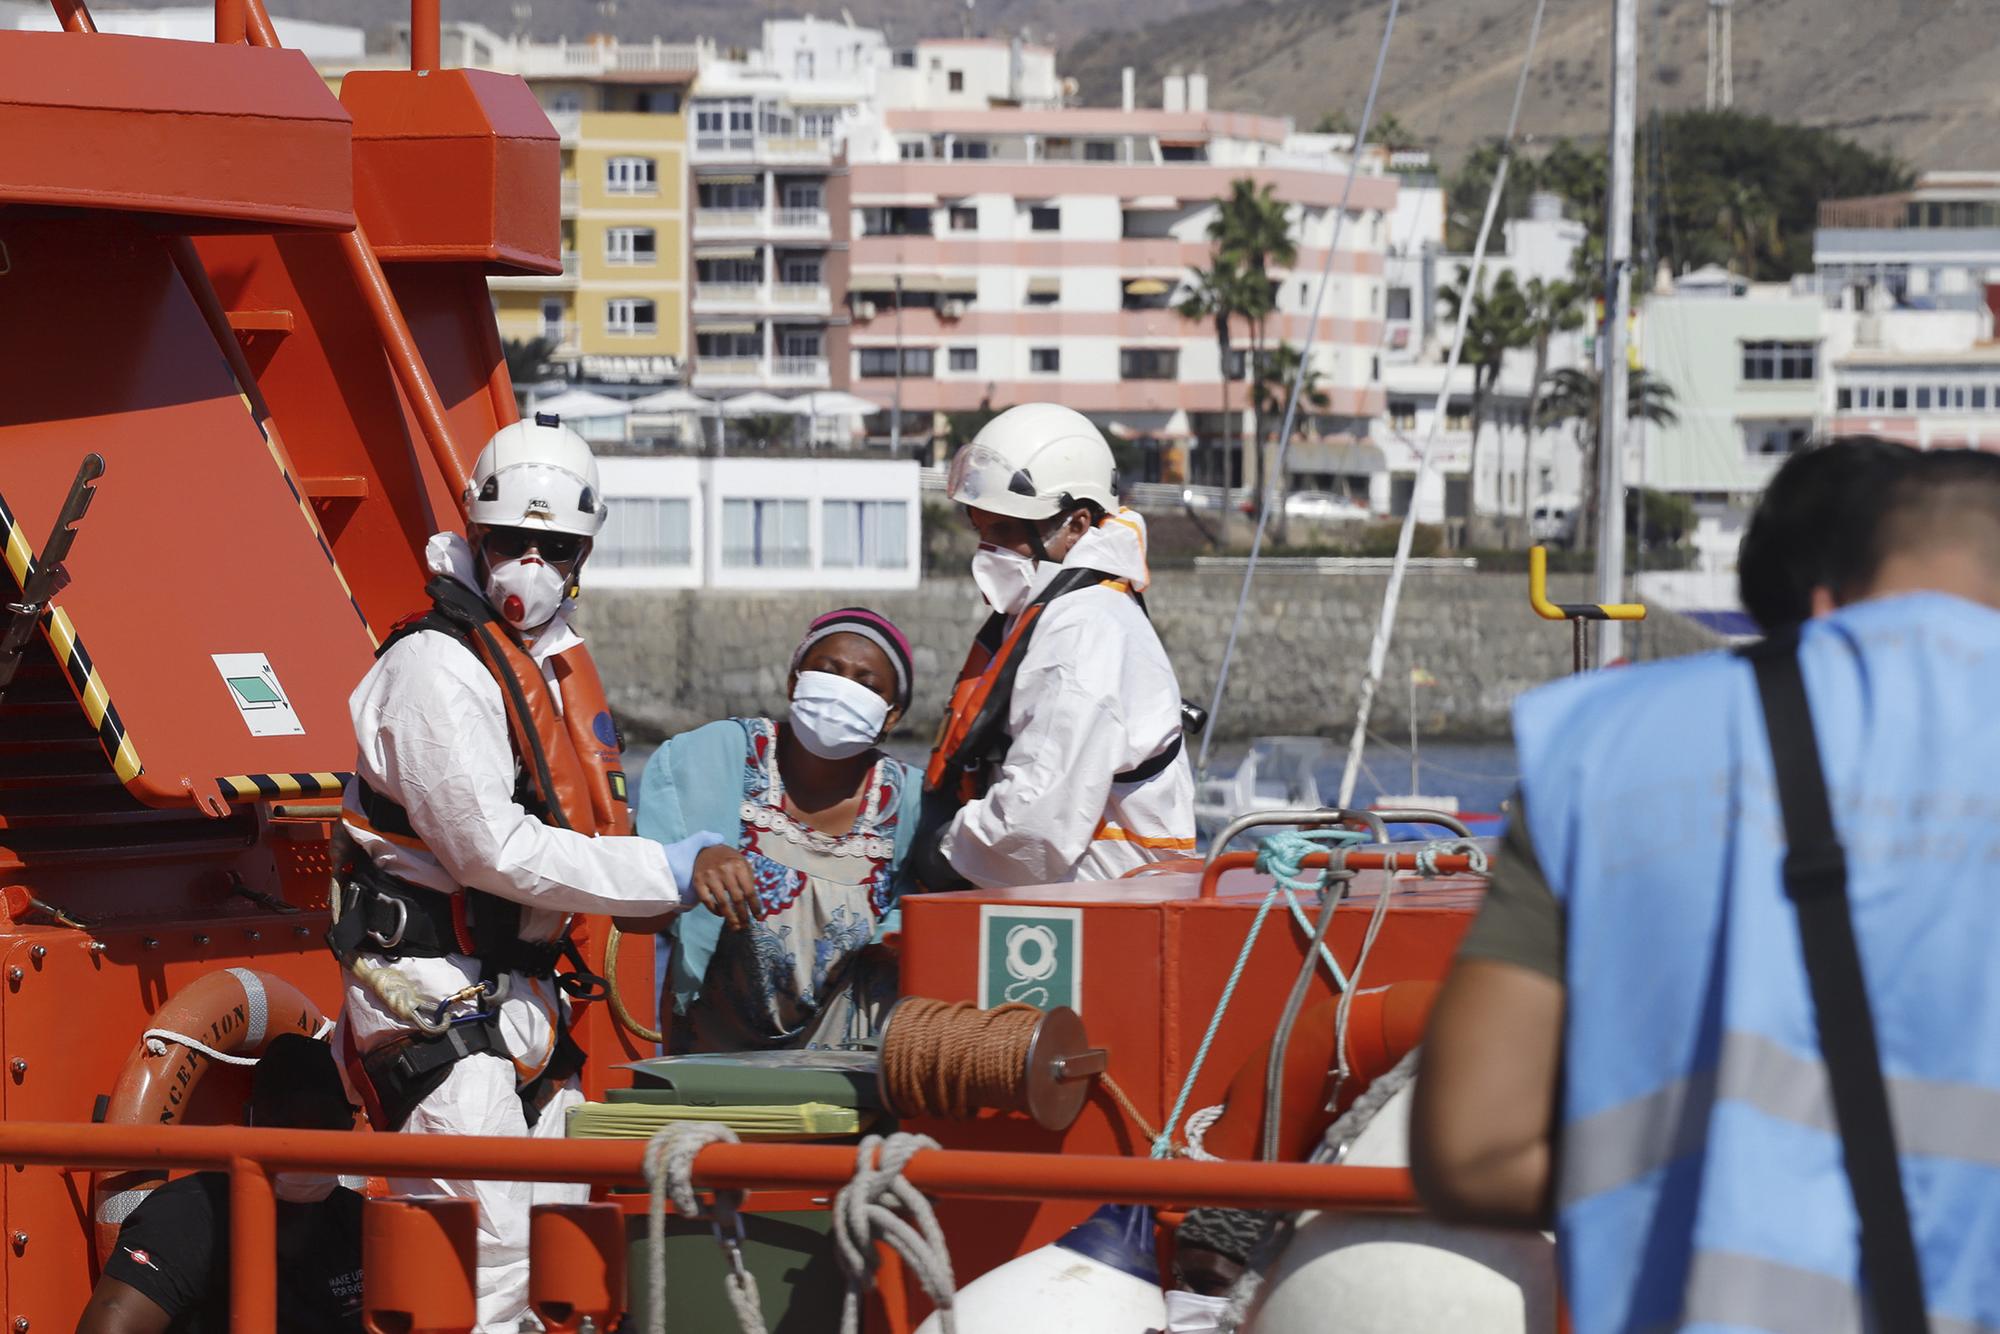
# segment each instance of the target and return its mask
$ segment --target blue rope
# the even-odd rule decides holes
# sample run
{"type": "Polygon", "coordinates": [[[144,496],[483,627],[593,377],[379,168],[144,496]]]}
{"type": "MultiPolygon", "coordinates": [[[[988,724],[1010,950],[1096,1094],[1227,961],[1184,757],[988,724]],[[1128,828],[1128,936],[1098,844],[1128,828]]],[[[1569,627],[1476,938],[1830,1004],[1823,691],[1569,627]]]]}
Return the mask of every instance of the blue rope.
{"type": "MultiPolygon", "coordinates": [[[[1265,918],[1282,893],[1310,938],[1312,928],[1294,896],[1296,892],[1316,890],[1325,880],[1299,880],[1303,859],[1309,854],[1353,845],[1363,841],[1366,835],[1354,830],[1319,830],[1304,832],[1282,832],[1267,837],[1260,846],[1256,869],[1274,876],[1274,885],[1260,904],[1163,1129],[1152,1142],[1150,1156],[1156,1160],[1173,1156],[1172,1136],[1183,1115],[1222,1022],[1248,964],[1249,958],[1265,918]]],[[[1323,946],[1321,952],[1343,991],[1347,982],[1323,946]]]]}

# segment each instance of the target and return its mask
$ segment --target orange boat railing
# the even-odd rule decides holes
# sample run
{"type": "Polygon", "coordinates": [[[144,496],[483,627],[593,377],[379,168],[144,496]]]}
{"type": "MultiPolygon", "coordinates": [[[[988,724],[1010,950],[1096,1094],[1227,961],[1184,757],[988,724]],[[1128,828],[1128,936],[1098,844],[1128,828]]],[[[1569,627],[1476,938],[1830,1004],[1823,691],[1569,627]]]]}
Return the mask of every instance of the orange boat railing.
{"type": "MultiPolygon", "coordinates": [[[[209,1126],[152,1126],[21,1122],[0,1124],[0,1162],[73,1168],[221,1169],[230,1173],[231,1328],[239,1334],[261,1334],[276,1327],[276,1213],[272,1176],[287,1171],[466,1179],[568,1181],[604,1186],[642,1183],[645,1141],[423,1136],[209,1126]]],[[[917,1152],[902,1175],[928,1194],[1011,1200],[1060,1199],[1186,1207],[1205,1205],[1304,1210],[1412,1211],[1418,1207],[1408,1172],[1402,1169],[1235,1161],[1222,1162],[938,1149],[917,1152]]],[[[836,1191],[854,1175],[853,1146],[763,1143],[709,1145],[694,1159],[693,1182],[704,1189],[836,1191]]]]}

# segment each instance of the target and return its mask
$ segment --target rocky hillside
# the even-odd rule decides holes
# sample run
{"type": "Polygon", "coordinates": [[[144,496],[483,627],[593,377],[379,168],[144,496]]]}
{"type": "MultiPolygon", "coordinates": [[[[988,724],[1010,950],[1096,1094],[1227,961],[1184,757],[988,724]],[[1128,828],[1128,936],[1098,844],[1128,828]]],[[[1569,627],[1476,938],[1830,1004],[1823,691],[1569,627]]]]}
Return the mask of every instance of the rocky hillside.
{"type": "MultiPolygon", "coordinates": [[[[1983,0],[1761,0],[1738,2],[1734,33],[1736,106],[1742,110],[1829,126],[1920,167],[2000,168],[2000,84],[1991,78],[1995,9],[1983,0]]],[[[1156,101],[1159,77],[1176,69],[1206,71],[1213,105],[1233,109],[1281,109],[1308,126],[1328,112],[1358,118],[1387,9],[1386,0],[1245,0],[1222,8],[1094,34],[1065,50],[1063,68],[1081,80],[1087,101],[1116,101],[1121,66],[1134,65],[1156,101]]],[[[1415,136],[1432,140],[1448,161],[1504,124],[1533,8],[1532,0],[1404,0],[1391,50],[1383,102],[1415,136]]],[[[1532,136],[1603,135],[1607,121],[1610,0],[1550,0],[1522,126],[1532,136]]],[[[1641,0],[1640,41],[1645,93],[1664,108],[1700,106],[1705,94],[1707,0],[1641,0]]]]}
{"type": "MultiPolygon", "coordinates": [[[[503,34],[518,31],[540,38],[608,33],[623,37],[680,40],[709,35],[726,44],[756,43],[761,21],[813,12],[833,20],[848,12],[857,24],[882,27],[895,39],[958,34],[964,30],[1010,34],[1024,31],[1037,39],[1066,43],[1098,30],[1113,30],[1182,16],[1216,5],[1224,0],[848,0],[817,4],[794,1],[745,4],[737,0],[490,0],[444,0],[445,19],[477,22],[503,34]]],[[[270,0],[276,13],[373,28],[408,16],[408,0],[270,0]]],[[[115,0],[120,5],[184,4],[188,0],[115,0]]]]}

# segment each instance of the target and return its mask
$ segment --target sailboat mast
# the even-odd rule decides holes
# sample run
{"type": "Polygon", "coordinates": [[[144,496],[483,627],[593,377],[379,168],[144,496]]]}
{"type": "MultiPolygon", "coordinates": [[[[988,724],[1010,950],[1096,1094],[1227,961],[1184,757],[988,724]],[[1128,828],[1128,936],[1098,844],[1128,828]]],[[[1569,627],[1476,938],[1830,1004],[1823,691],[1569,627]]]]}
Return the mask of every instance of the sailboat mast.
{"type": "MultiPolygon", "coordinates": [[[[1598,495],[1595,601],[1606,604],[1622,602],[1625,553],[1624,486],[1624,452],[1629,392],[1627,317],[1630,304],[1637,77],[1636,0],[1613,0],[1612,50],[1613,66],[1609,188],[1605,220],[1605,328],[1602,340],[1601,410],[1597,467],[1598,495]]],[[[1622,626],[1616,621],[1599,622],[1598,662],[1607,664],[1622,654],[1622,626]]]]}

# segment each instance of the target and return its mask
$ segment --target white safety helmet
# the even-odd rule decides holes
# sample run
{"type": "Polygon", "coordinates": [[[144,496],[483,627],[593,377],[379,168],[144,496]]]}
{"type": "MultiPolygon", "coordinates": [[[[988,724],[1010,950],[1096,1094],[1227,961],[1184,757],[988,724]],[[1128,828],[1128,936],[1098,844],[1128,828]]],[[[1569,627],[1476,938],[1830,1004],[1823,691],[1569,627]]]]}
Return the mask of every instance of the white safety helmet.
{"type": "Polygon", "coordinates": [[[1118,485],[1113,454],[1099,429],[1081,413],[1052,402],[1035,402],[1012,407],[990,420],[952,460],[947,485],[949,500],[968,507],[1028,520],[1044,520],[1089,501],[1110,512],[1118,506],[1118,485]]]}
{"type": "Polygon", "coordinates": [[[590,448],[579,435],[550,414],[538,414],[502,428],[492,436],[476,460],[464,500],[469,521],[479,526],[538,529],[594,538],[606,520],[608,509],[601,495],[597,465],[590,448]]]}

